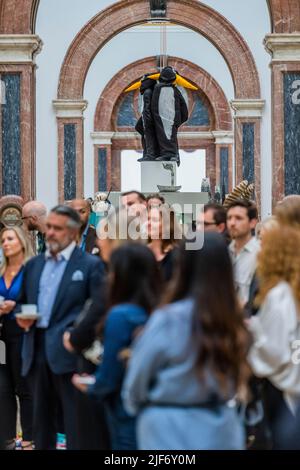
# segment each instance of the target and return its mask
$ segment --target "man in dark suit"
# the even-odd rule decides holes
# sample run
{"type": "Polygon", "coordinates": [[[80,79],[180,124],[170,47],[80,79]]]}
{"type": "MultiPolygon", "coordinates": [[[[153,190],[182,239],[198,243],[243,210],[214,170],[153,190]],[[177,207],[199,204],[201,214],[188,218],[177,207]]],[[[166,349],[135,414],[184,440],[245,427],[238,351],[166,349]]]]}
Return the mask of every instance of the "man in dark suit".
{"type": "Polygon", "coordinates": [[[70,202],[70,207],[77,211],[79,215],[81,223],[79,233],[79,241],[78,246],[83,252],[87,252],[93,254],[98,254],[99,250],[96,244],[97,236],[95,227],[89,224],[89,220],[91,212],[91,207],[89,201],[84,199],[75,199],[70,202]]]}
{"type": "Polygon", "coordinates": [[[56,412],[58,408],[62,410],[68,450],[78,448],[77,440],[78,434],[76,410],[76,392],[71,382],[71,378],[76,369],[76,356],[68,352],[63,345],[63,333],[71,327],[82,309],[87,299],[95,297],[101,287],[104,270],[100,259],[83,252],[76,245],[80,220],[78,213],[72,208],[65,206],[56,206],[49,214],[46,225],[46,236],[47,248],[46,253],[38,256],[29,261],[25,267],[22,289],[20,296],[19,303],[37,305],[40,318],[35,322],[31,320],[18,319],[18,324],[26,330],[22,351],[23,363],[23,375],[28,376],[33,388],[34,400],[34,438],[37,449],[55,449],[56,441],[56,412]]]}

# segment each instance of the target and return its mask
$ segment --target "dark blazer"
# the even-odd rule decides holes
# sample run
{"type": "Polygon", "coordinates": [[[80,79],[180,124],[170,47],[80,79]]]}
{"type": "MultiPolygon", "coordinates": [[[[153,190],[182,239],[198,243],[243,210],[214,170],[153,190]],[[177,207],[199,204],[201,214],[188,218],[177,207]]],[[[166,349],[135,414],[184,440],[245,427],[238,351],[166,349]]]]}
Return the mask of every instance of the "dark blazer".
{"type": "Polygon", "coordinates": [[[81,353],[86,349],[90,347],[97,336],[97,329],[99,322],[105,318],[106,310],[106,284],[104,283],[102,287],[102,291],[98,297],[93,300],[89,300],[87,301],[83,310],[78,318],[74,327],[71,331],[70,341],[73,347],[77,353],[81,353]]]}
{"type": "MultiPolygon", "coordinates": [[[[49,325],[45,333],[45,351],[48,363],[53,373],[58,374],[63,374],[72,372],[76,370],[76,355],[72,354],[65,350],[62,340],[63,333],[72,326],[75,320],[82,309],[87,299],[92,298],[98,295],[104,274],[104,266],[100,259],[87,253],[83,253],[78,247],[75,247],[62,278],[54,304],[49,325]],[[82,272],[83,276],[82,280],[72,280],[73,273],[78,270],[82,272]]],[[[18,302],[22,304],[37,304],[40,278],[45,264],[45,255],[41,254],[28,262],[25,267],[22,287],[18,302]]],[[[26,376],[32,367],[35,351],[35,334],[36,328],[34,325],[29,332],[24,334],[24,338],[22,352],[22,374],[26,376]]]]}
{"type": "Polygon", "coordinates": [[[95,227],[94,227],[90,225],[87,232],[86,240],[86,244],[85,251],[88,253],[92,253],[94,249],[98,250],[97,253],[99,253],[99,250],[96,244],[97,236],[95,227]]]}

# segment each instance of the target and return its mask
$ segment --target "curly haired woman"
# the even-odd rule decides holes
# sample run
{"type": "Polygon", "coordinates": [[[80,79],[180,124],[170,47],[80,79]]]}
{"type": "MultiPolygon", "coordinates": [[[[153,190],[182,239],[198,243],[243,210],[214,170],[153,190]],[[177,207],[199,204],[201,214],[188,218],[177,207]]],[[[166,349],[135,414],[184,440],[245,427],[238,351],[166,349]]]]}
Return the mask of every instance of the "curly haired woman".
{"type": "Polygon", "coordinates": [[[300,233],[297,228],[287,225],[281,225],[265,232],[262,241],[262,248],[258,256],[258,265],[257,270],[260,286],[259,293],[256,300],[260,308],[258,314],[249,320],[249,327],[254,337],[254,342],[249,353],[249,362],[256,376],[267,379],[265,383],[265,410],[272,434],[274,447],[281,448],[276,436],[276,430],[281,413],[288,414],[291,421],[300,399],[300,367],[294,362],[296,340],[300,340],[300,233]]]}

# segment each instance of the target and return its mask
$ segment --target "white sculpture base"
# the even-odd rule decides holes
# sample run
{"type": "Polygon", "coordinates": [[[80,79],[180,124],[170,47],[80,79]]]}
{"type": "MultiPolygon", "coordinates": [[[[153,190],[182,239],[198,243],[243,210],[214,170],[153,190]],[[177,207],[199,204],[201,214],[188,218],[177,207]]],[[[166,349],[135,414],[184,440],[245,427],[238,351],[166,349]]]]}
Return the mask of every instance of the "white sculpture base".
{"type": "Polygon", "coordinates": [[[174,178],[173,185],[176,186],[176,175],[177,167],[176,162],[141,162],[141,192],[146,193],[155,193],[160,192],[157,185],[166,186],[172,186],[172,176],[170,170],[164,169],[163,164],[172,165],[174,174],[174,178]]]}
{"type": "MultiPolygon", "coordinates": [[[[199,209],[199,205],[203,205],[208,203],[209,198],[207,192],[192,192],[163,192],[159,193],[165,198],[166,203],[173,207],[176,213],[181,214],[186,210],[187,212],[184,218],[185,224],[192,220],[196,220],[197,216],[197,210],[199,209]]],[[[120,192],[111,192],[109,198],[111,202],[114,207],[119,207],[121,194],[120,192]]],[[[144,192],[144,195],[147,196],[154,191],[150,191],[148,192],[144,192]]]]}

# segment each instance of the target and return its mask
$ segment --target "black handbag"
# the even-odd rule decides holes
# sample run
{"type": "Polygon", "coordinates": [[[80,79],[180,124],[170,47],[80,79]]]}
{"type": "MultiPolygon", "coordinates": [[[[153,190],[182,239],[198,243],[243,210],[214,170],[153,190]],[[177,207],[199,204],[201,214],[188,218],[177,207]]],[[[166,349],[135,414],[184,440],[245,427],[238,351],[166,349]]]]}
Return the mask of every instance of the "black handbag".
{"type": "Polygon", "coordinates": [[[248,450],[268,450],[272,449],[272,434],[265,411],[263,395],[264,383],[264,379],[260,379],[252,375],[249,385],[253,399],[246,404],[241,404],[239,412],[245,426],[246,436],[246,446],[248,450]]]}
{"type": "MultiPolygon", "coordinates": [[[[99,338],[95,338],[91,344],[88,347],[81,351],[81,353],[84,358],[95,366],[98,366],[102,361],[103,354],[104,350],[102,343],[99,338]]],[[[92,300],[88,299],[85,304],[81,312],[77,318],[74,323],[74,327],[78,327],[87,315],[92,304],[92,300]]]]}

